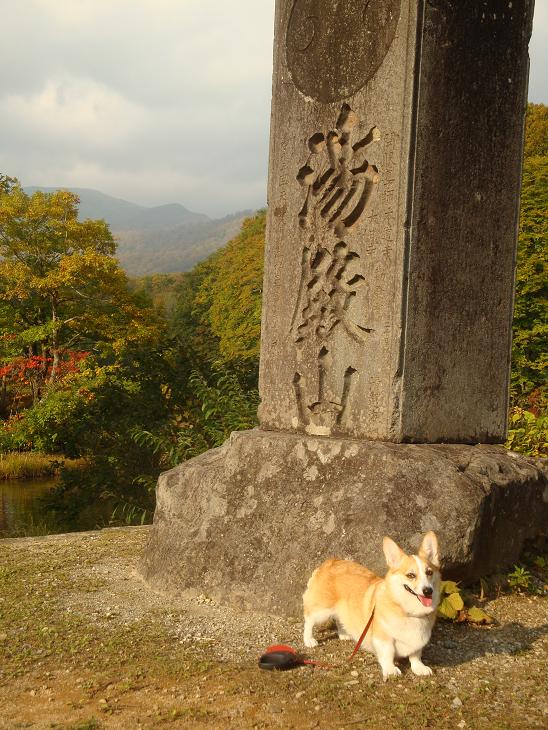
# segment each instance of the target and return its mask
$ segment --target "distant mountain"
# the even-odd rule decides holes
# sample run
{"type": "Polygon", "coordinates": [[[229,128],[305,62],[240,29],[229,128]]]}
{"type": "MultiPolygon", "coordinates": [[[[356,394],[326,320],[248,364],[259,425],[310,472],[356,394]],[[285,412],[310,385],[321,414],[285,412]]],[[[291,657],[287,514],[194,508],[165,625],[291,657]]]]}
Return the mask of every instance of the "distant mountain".
{"type": "Polygon", "coordinates": [[[245,211],[217,220],[189,223],[177,226],[160,226],[114,232],[118,245],[117,255],[123,267],[131,276],[139,276],[156,273],[170,273],[190,270],[194,265],[225,244],[239,232],[243,219],[252,213],[245,211]]]}
{"type": "MultiPolygon", "coordinates": [[[[105,219],[118,242],[117,255],[122,265],[131,276],[139,276],[155,273],[169,273],[189,270],[198,262],[223,245],[239,231],[242,220],[252,211],[244,211],[216,220],[189,210],[182,205],[175,203],[151,207],[143,206],[87,188],[66,188],[80,197],[79,219],[105,219]]],[[[38,190],[51,193],[60,188],[51,187],[30,186],[23,188],[29,195],[38,190]]]]}
{"type": "MultiPolygon", "coordinates": [[[[112,231],[160,226],[172,226],[194,222],[201,222],[210,220],[207,215],[195,213],[177,203],[151,207],[142,206],[122,199],[107,195],[99,191],[85,188],[66,188],[80,197],[80,219],[105,219],[109,224],[112,231]]],[[[50,193],[60,188],[31,186],[23,188],[29,195],[38,190],[50,193]]]]}

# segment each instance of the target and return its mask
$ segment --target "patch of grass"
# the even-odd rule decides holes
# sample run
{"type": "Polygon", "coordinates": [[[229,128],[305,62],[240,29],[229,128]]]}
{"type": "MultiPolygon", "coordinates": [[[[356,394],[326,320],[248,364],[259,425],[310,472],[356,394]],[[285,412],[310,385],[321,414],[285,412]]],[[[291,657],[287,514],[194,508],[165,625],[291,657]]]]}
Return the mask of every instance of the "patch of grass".
{"type": "Polygon", "coordinates": [[[95,718],[91,718],[91,719],[66,726],[66,730],[97,730],[100,728],[100,724],[95,718]]]}
{"type": "Polygon", "coordinates": [[[5,531],[0,531],[0,539],[5,537],[10,538],[45,536],[57,532],[57,526],[54,519],[50,519],[44,518],[39,520],[35,520],[32,515],[24,522],[15,522],[9,530],[5,531]]]}
{"type": "Polygon", "coordinates": [[[71,468],[77,468],[83,466],[83,461],[66,459],[59,456],[44,454],[37,452],[10,452],[8,453],[0,453],[0,479],[6,480],[21,479],[34,479],[53,476],[57,474],[59,470],[62,466],[67,466],[71,468]]]}
{"type": "MultiPolygon", "coordinates": [[[[546,663],[542,655],[520,655],[509,643],[503,652],[475,662],[459,658],[457,667],[445,661],[435,665],[433,677],[416,678],[405,667],[403,677],[383,684],[376,661],[369,654],[327,672],[309,668],[283,673],[260,672],[256,662],[263,641],[257,647],[257,657],[219,660],[217,647],[199,642],[179,643],[179,629],[191,616],[176,607],[154,604],[141,614],[125,613],[142,589],[134,585],[126,596],[123,585],[108,595],[114,558],[129,569],[142,549],[147,532],[139,528],[109,530],[92,537],[33,542],[31,546],[0,542],[0,659],[0,705],[18,692],[15,702],[22,712],[27,702],[52,713],[50,727],[60,730],[95,730],[100,727],[147,728],[187,727],[202,730],[219,727],[264,728],[280,727],[328,730],[355,727],[452,730],[465,725],[472,730],[489,730],[539,726],[540,701],[535,695],[539,676],[545,676],[546,663]],[[512,655],[512,672],[500,671],[508,656],[512,655]],[[64,714],[59,715],[59,701],[65,699],[64,714]],[[48,706],[45,684],[54,699],[48,706]],[[456,695],[463,702],[460,708],[453,705],[456,695]],[[501,673],[496,685],[492,673],[501,673]]],[[[469,648],[464,632],[472,632],[484,642],[491,632],[445,623],[437,633],[469,648]]],[[[331,642],[329,660],[343,662],[348,648],[331,642]]],[[[530,602],[518,595],[509,595],[505,600],[530,602]]],[[[543,563],[536,554],[530,562],[543,563]]]]}
{"type": "MultiPolygon", "coordinates": [[[[4,599],[0,604],[0,633],[5,635],[0,673],[0,681],[24,675],[38,662],[52,662],[69,667],[77,666],[83,661],[87,669],[101,674],[106,671],[115,672],[136,661],[146,676],[154,675],[160,670],[176,679],[182,677],[207,676],[215,664],[200,657],[197,662],[192,652],[174,644],[165,626],[149,617],[138,622],[122,625],[110,619],[106,613],[91,622],[80,614],[59,610],[59,601],[68,592],[78,591],[83,595],[99,590],[105,585],[103,579],[83,574],[79,578],[70,573],[76,560],[65,547],[52,545],[45,555],[27,555],[0,549],[0,562],[5,563],[0,570],[0,594],[4,599]],[[9,552],[13,561],[3,560],[9,552]]],[[[94,545],[95,557],[108,549],[108,540],[98,540],[94,545]]]]}

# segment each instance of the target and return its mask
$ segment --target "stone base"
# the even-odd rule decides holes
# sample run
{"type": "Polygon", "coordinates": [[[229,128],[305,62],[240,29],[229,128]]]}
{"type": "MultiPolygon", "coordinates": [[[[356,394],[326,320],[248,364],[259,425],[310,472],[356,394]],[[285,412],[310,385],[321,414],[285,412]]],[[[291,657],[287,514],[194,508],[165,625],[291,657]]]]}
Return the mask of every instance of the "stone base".
{"type": "Polygon", "coordinates": [[[329,556],[353,558],[382,574],[386,571],[381,545],[384,534],[392,537],[408,552],[416,550],[422,533],[433,528],[440,539],[444,576],[471,579],[508,567],[517,559],[526,539],[536,538],[546,525],[548,492],[546,463],[510,452],[499,446],[425,445],[367,442],[255,430],[234,433],[223,446],[205,453],[161,475],[157,489],[157,506],[150,539],[139,570],[151,588],[174,594],[194,589],[224,603],[286,615],[300,615],[302,591],[313,568],[329,556]]]}

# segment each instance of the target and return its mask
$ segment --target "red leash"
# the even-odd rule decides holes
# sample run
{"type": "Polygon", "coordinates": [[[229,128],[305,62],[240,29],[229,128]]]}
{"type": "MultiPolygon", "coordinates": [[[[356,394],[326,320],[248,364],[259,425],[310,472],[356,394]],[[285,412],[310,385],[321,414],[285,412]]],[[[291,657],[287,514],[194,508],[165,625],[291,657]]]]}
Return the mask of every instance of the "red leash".
{"type": "MultiPolygon", "coordinates": [[[[334,665],[314,660],[307,659],[301,655],[292,647],[288,645],[274,645],[267,648],[265,652],[259,659],[259,667],[268,670],[285,670],[292,669],[298,666],[309,665],[320,668],[331,669],[341,665],[334,665]]],[[[374,614],[374,608],[370,617],[351,654],[346,661],[350,662],[354,657],[360,648],[373,620],[374,614]]]]}
{"type": "Polygon", "coordinates": [[[349,663],[354,657],[358,651],[369,629],[373,619],[374,615],[374,608],[372,613],[358,641],[356,644],[352,653],[347,660],[349,663]]]}

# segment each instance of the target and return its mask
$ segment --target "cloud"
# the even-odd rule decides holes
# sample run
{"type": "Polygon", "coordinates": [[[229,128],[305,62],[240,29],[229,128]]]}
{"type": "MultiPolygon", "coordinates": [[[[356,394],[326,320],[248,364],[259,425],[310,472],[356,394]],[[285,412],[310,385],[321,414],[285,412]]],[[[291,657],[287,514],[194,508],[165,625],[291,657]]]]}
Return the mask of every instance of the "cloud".
{"type": "Polygon", "coordinates": [[[130,101],[108,87],[91,79],[73,77],[65,75],[60,78],[53,78],[46,80],[44,87],[32,95],[12,94],[4,96],[0,102],[0,114],[5,124],[13,129],[19,137],[30,140],[44,136],[57,146],[62,145],[77,150],[81,145],[89,149],[90,141],[94,152],[112,152],[122,143],[138,135],[146,126],[150,112],[130,101]],[[113,119],[125,120],[126,125],[113,125],[113,119]]]}
{"type": "Polygon", "coordinates": [[[240,0],[236,3],[210,0],[22,0],[3,7],[3,42],[0,48],[0,65],[12,69],[0,91],[0,114],[3,130],[0,169],[20,178],[24,184],[91,186],[147,205],[177,200],[194,209],[215,215],[265,204],[272,53],[273,1],[240,0]]]}
{"type": "MultiPolygon", "coordinates": [[[[274,0],[30,0],[2,3],[2,42],[0,46],[0,66],[5,69],[0,90],[0,117],[2,124],[0,171],[17,176],[25,184],[90,187],[146,205],[179,201],[192,209],[214,215],[265,204],[270,106],[274,0]]],[[[531,52],[530,99],[547,102],[548,5],[537,2],[531,52]]]]}
{"type": "Polygon", "coordinates": [[[548,104],[548,3],[537,0],[534,13],[533,31],[529,49],[530,55],[529,100],[536,103],[548,104]]]}

